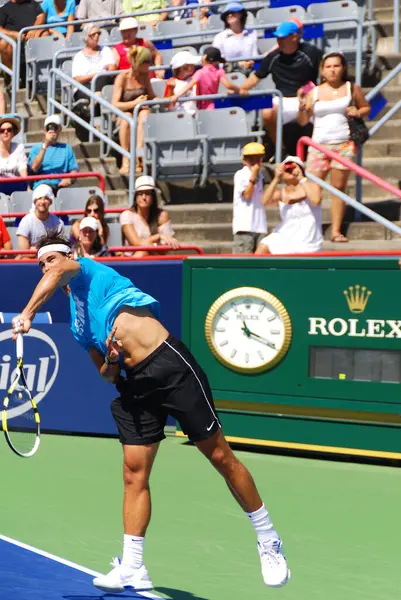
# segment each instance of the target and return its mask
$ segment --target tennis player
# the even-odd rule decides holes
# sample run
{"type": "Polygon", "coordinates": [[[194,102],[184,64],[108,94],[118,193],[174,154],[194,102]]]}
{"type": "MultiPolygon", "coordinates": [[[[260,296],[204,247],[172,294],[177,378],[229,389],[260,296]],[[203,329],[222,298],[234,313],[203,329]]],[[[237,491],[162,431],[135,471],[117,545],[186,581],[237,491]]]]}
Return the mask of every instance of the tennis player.
{"type": "Polygon", "coordinates": [[[223,436],[207,377],[185,345],[171,335],[158,320],[159,303],[111,268],[87,258],[73,259],[70,243],[64,238],[49,234],[38,243],[38,259],[43,275],[26,307],[13,321],[14,338],[18,332],[28,333],[35,314],[60,286],[69,296],[71,315],[71,330],[78,343],[87,351],[103,378],[117,386],[120,396],[112,402],[111,409],[118,428],[123,451],[124,500],[123,504],[124,536],[122,560],[114,558],[113,569],[108,574],[94,578],[93,583],[97,588],[110,593],[117,593],[126,590],[145,590],[153,587],[143,560],[144,538],[150,519],[151,508],[149,482],[151,470],[161,441],[165,438],[164,429],[168,413],[177,419],[186,434],[224,478],[230,491],[251,522],[256,533],[264,583],[272,587],[281,587],[288,581],[290,574],[282,548],[282,544],[256,488],[253,478],[244,465],[237,459],[223,436]]]}

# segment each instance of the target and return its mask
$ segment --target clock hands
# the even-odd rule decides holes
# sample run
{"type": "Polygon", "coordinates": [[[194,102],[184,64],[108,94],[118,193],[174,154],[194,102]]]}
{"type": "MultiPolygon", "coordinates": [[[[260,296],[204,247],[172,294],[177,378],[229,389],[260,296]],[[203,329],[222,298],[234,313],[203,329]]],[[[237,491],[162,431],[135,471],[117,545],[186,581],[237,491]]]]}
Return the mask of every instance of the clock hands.
{"type": "Polygon", "coordinates": [[[243,323],[243,327],[241,329],[248,338],[252,337],[257,339],[257,341],[259,341],[272,348],[275,349],[275,345],[265,338],[257,334],[250,331],[246,324],[244,320],[241,322],[243,323]]]}

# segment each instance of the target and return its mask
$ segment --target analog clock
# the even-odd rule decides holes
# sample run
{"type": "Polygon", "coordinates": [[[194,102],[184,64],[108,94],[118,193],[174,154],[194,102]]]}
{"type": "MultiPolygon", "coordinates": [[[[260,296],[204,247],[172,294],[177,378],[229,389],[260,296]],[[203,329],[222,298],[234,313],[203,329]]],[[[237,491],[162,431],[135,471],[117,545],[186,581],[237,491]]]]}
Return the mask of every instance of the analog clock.
{"type": "Polygon", "coordinates": [[[240,287],[226,292],[215,301],[207,313],[205,324],[205,334],[210,349],[216,358],[226,366],[236,371],[246,373],[256,373],[270,369],[284,357],[289,347],[292,336],[292,328],[289,315],[282,303],[272,294],[262,289],[251,287],[240,287]]]}

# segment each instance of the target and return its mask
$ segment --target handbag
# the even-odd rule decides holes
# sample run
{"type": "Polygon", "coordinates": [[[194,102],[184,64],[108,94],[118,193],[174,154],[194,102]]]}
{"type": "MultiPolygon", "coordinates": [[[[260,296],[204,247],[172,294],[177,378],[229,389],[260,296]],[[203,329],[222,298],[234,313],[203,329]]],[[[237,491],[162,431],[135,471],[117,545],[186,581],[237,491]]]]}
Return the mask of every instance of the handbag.
{"type": "MultiPolygon", "coordinates": [[[[369,131],[362,117],[355,117],[349,116],[347,117],[350,133],[350,139],[357,145],[362,145],[370,138],[369,131]]],[[[354,89],[352,85],[351,89],[352,95],[350,106],[355,105],[354,98],[354,89]]]]}

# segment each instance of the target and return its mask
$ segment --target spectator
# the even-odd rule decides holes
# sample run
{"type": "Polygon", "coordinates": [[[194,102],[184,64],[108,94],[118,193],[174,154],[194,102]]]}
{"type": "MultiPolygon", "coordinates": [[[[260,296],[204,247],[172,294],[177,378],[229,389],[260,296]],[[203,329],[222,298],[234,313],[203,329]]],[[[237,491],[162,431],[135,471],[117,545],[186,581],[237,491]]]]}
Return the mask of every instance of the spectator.
{"type": "Polygon", "coordinates": [[[4,115],[6,112],[6,96],[4,92],[0,92],[0,116],[4,115]]]}
{"type": "MultiPolygon", "coordinates": [[[[104,71],[112,71],[118,69],[113,52],[110,47],[98,45],[101,31],[97,24],[88,24],[83,27],[83,32],[85,43],[85,48],[77,53],[74,57],[72,64],[72,77],[79,83],[90,89],[92,80],[95,75],[104,71]]],[[[89,116],[89,98],[81,91],[76,89],[74,95],[75,104],[74,111],[84,118],[89,116]]],[[[95,89],[96,93],[100,95],[103,87],[114,83],[114,77],[106,74],[101,76],[96,80],[95,89]]]]}
{"type": "MultiPolygon", "coordinates": [[[[42,9],[40,4],[34,0],[11,0],[0,8],[0,32],[17,41],[19,31],[24,28],[35,25],[41,25],[45,23],[45,14],[42,9]]],[[[12,55],[13,53],[12,46],[2,39],[0,39],[0,49],[1,61],[6,67],[12,68],[12,55]]],[[[23,41],[33,38],[40,37],[46,30],[38,29],[40,30],[31,30],[23,35],[23,41]]]]}
{"type": "MultiPolygon", "coordinates": [[[[168,98],[174,95],[178,95],[183,88],[191,81],[195,71],[195,65],[199,63],[201,57],[193,55],[190,51],[179,51],[172,57],[170,65],[173,72],[173,77],[168,80],[166,84],[165,97],[168,98]]],[[[193,116],[196,112],[196,101],[190,101],[177,105],[171,106],[171,110],[184,110],[193,116]]],[[[196,86],[195,86],[185,94],[184,97],[194,96],[196,93],[196,86]]]]}
{"type": "Polygon", "coordinates": [[[305,166],[297,156],[288,156],[281,164],[277,165],[274,178],[265,191],[263,197],[263,202],[268,205],[279,204],[281,222],[270,235],[261,240],[255,254],[288,254],[313,253],[322,251],[323,245],[321,203],[322,199],[321,188],[316,184],[309,181],[305,176],[305,166]],[[277,189],[280,182],[284,182],[284,187],[277,189]]]}
{"type": "Polygon", "coordinates": [[[170,7],[175,7],[178,9],[175,11],[170,11],[167,18],[170,20],[178,20],[190,18],[193,16],[194,10],[193,5],[198,4],[197,0],[172,0],[170,3],[170,7]]]}
{"type": "Polygon", "coordinates": [[[18,237],[18,249],[25,250],[35,248],[39,239],[50,231],[57,231],[58,234],[63,234],[64,228],[63,222],[56,215],[49,213],[49,208],[54,198],[53,190],[49,185],[41,184],[33,190],[32,199],[34,206],[34,211],[27,214],[21,220],[16,233],[18,237]]]}
{"type": "MultiPolygon", "coordinates": [[[[228,80],[224,70],[219,65],[224,62],[219,49],[211,46],[206,49],[202,58],[203,67],[195,73],[190,81],[178,94],[174,94],[171,98],[173,107],[178,98],[185,96],[195,85],[197,90],[196,95],[216,94],[218,91],[220,80],[230,92],[238,92],[239,88],[228,80]]],[[[215,106],[213,100],[199,100],[197,104],[198,109],[202,109],[213,110],[215,106]]]]}
{"type": "MultiPolygon", "coordinates": [[[[124,10],[126,14],[164,9],[167,8],[167,0],[122,0],[124,10]]],[[[168,13],[166,12],[153,13],[155,14],[141,15],[137,16],[138,21],[141,23],[151,23],[154,27],[160,21],[166,20],[168,13]]]]}
{"type": "MultiPolygon", "coordinates": [[[[287,21],[280,24],[275,30],[274,35],[278,41],[278,47],[269,52],[262,61],[256,72],[250,75],[246,81],[240,86],[240,93],[245,95],[264,78],[271,74],[276,87],[283,95],[283,125],[295,121],[297,117],[300,97],[304,94],[303,87],[310,82],[316,83],[319,71],[319,65],[321,57],[321,51],[311,44],[301,41],[301,31],[296,21],[287,21]]],[[[273,98],[273,108],[262,110],[264,126],[274,144],[276,140],[276,129],[278,100],[273,98]]],[[[293,146],[297,140],[293,140],[293,146]]]]}
{"type": "MultiPolygon", "coordinates": [[[[153,90],[150,79],[149,71],[149,67],[151,63],[151,55],[149,49],[141,46],[132,46],[129,52],[129,57],[132,65],[130,71],[119,74],[115,81],[112,99],[112,105],[132,116],[132,112],[136,105],[148,99],[152,100],[155,96],[153,90]]],[[[137,136],[137,148],[141,150],[144,146],[144,123],[149,112],[149,108],[146,107],[141,109],[138,115],[137,136]]],[[[130,125],[125,121],[120,118],[119,141],[123,149],[129,151],[130,149],[130,125]]],[[[130,162],[127,157],[123,157],[120,173],[124,175],[129,173],[130,166],[130,162]]],[[[139,156],[137,160],[136,169],[138,173],[142,172],[143,166],[142,160],[139,156]]]]}
{"type": "MultiPolygon", "coordinates": [[[[118,16],[124,13],[121,2],[121,0],[80,0],[79,4],[76,11],[76,15],[77,19],[94,19],[102,17],[108,18],[112,15],[118,16]]],[[[104,27],[108,25],[112,26],[113,22],[108,19],[106,22],[97,22],[98,27],[104,27]]]]}
{"type": "MultiPolygon", "coordinates": [[[[366,117],[370,111],[370,107],[360,86],[351,84],[348,77],[347,63],[343,54],[338,51],[324,55],[321,66],[321,77],[322,83],[307,94],[300,102],[298,121],[303,126],[313,117],[314,125],[312,139],[344,158],[354,160],[356,153],[356,146],[350,138],[350,131],[347,117],[357,116],[366,117]]],[[[329,158],[322,152],[310,147],[308,151],[307,168],[320,179],[325,179],[331,171],[331,185],[343,192],[345,190],[350,172],[345,166],[329,158]]],[[[348,242],[347,238],[342,234],[341,229],[345,211],[345,201],[332,194],[331,201],[331,216],[332,220],[331,241],[336,242],[348,242]]]]}
{"type": "MultiPolygon", "coordinates": [[[[220,16],[224,23],[224,30],[215,36],[213,42],[213,46],[219,49],[226,60],[233,60],[240,57],[248,57],[255,56],[259,54],[257,46],[257,31],[246,28],[247,12],[241,3],[237,2],[229,2],[220,16]]],[[[237,70],[249,75],[254,66],[254,60],[246,60],[227,64],[231,70],[237,70]]]]}
{"type": "MultiPolygon", "coordinates": [[[[150,52],[151,56],[151,64],[158,65],[162,65],[162,56],[151,41],[140,38],[137,37],[139,22],[134,18],[125,18],[120,21],[119,29],[120,29],[122,37],[122,42],[113,47],[113,51],[115,60],[114,61],[118,69],[122,70],[131,68],[131,63],[129,57],[129,52],[134,46],[147,48],[150,52]]],[[[164,70],[159,70],[154,72],[155,76],[162,79],[164,76],[164,70]]]]}
{"type": "MultiPolygon", "coordinates": [[[[74,173],[78,172],[78,164],[72,148],[69,144],[57,142],[62,130],[62,125],[60,116],[56,114],[46,117],[44,124],[44,138],[42,143],[35,144],[31,149],[29,156],[29,167],[33,174],[43,175],[54,174],[74,173]]],[[[71,178],[65,178],[63,179],[58,179],[35,181],[33,185],[33,189],[42,183],[52,186],[56,189],[70,186],[73,182],[71,178]]]]}
{"type": "MultiPolygon", "coordinates": [[[[13,142],[13,138],[19,133],[21,126],[19,120],[15,118],[6,116],[0,118],[0,177],[25,177],[28,175],[27,162],[24,146],[22,143],[13,142]]],[[[23,182],[12,182],[8,183],[0,183],[0,191],[9,195],[14,192],[26,190],[27,184],[23,182]]]]}
{"type": "MultiPolygon", "coordinates": [[[[187,0],[183,2],[184,9],[181,11],[176,11],[180,13],[177,19],[182,19],[193,18],[199,21],[200,25],[207,25],[208,21],[208,17],[212,14],[214,14],[215,10],[213,7],[202,6],[199,10],[197,8],[199,4],[206,5],[204,4],[209,4],[212,0],[201,0],[201,3],[197,0],[187,0]]],[[[173,14],[177,14],[175,10],[173,14]]]]}
{"type": "Polygon", "coordinates": [[[12,245],[10,236],[8,232],[5,224],[4,221],[0,215],[0,250],[10,250],[12,249],[12,245]]]}
{"type": "MultiPolygon", "coordinates": [[[[104,202],[100,196],[96,195],[90,195],[86,203],[84,217],[94,217],[98,222],[98,234],[102,246],[107,245],[110,232],[109,227],[105,221],[104,202]]],[[[72,242],[76,243],[79,238],[80,226],[82,219],[74,222],[71,228],[71,232],[70,237],[72,242]]]]}
{"type": "MultiPolygon", "coordinates": [[[[178,248],[178,243],[174,237],[174,232],[167,211],[159,208],[157,201],[157,189],[153,178],[149,176],[140,176],[135,183],[135,188],[134,203],[131,209],[124,211],[120,216],[120,223],[122,227],[122,232],[124,240],[131,246],[165,245],[174,249],[178,248]]],[[[149,255],[148,251],[137,251],[133,255],[137,257],[149,255]]]]}
{"type": "Polygon", "coordinates": [[[80,257],[91,258],[98,256],[108,256],[108,249],[106,245],[102,244],[101,238],[99,234],[99,221],[95,218],[91,216],[87,216],[82,219],[79,225],[79,233],[77,242],[74,249],[74,258],[80,257]]]}
{"type": "Polygon", "coordinates": [[[74,30],[74,25],[68,25],[68,21],[73,21],[75,17],[75,0],[43,0],[41,3],[41,7],[46,16],[46,24],[64,22],[67,24],[56,26],[47,30],[48,34],[53,34],[58,37],[62,36],[68,38],[74,30]]]}
{"type": "Polygon", "coordinates": [[[262,163],[265,152],[264,146],[260,143],[250,142],[242,149],[243,168],[235,173],[234,178],[233,217],[234,253],[254,253],[259,243],[267,234],[267,221],[263,198],[263,179],[261,171],[262,163]]]}

